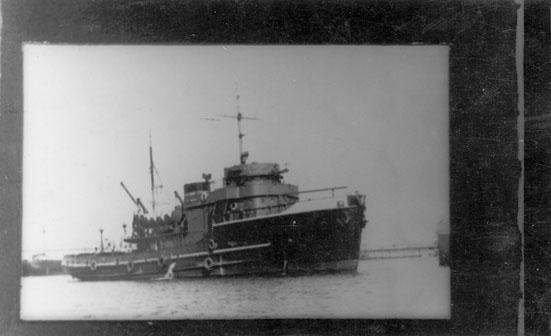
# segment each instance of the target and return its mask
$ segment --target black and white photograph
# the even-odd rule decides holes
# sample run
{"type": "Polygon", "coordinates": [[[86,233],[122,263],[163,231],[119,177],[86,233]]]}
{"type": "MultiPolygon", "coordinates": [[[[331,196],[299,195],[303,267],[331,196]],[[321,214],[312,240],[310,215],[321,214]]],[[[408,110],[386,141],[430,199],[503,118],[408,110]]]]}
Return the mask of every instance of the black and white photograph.
{"type": "Polygon", "coordinates": [[[20,318],[25,321],[82,320],[275,319],[288,318],[375,319],[450,319],[451,309],[449,249],[450,217],[449,46],[443,45],[110,45],[56,44],[30,42],[22,45],[23,89],[22,201],[20,318]]]}
{"type": "Polygon", "coordinates": [[[549,331],[549,281],[547,261],[548,128],[550,21],[549,3],[533,1],[362,1],[100,0],[4,0],[0,5],[0,307],[0,334],[13,335],[432,335],[540,335],[549,331]]]}

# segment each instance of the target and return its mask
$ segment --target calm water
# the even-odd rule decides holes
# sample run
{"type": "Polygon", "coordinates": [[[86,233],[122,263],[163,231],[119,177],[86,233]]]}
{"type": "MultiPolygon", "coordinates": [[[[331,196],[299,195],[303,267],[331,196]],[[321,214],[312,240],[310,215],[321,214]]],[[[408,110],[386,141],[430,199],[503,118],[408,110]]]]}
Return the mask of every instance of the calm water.
{"type": "Polygon", "coordinates": [[[381,318],[385,317],[446,318],[450,312],[449,267],[438,267],[438,259],[434,257],[375,260],[361,261],[357,274],[332,274],[296,277],[279,277],[184,279],[169,281],[138,281],[82,282],[65,275],[22,278],[21,301],[21,318],[27,320],[116,319],[249,318],[292,318],[309,317],[332,318],[381,318]]]}

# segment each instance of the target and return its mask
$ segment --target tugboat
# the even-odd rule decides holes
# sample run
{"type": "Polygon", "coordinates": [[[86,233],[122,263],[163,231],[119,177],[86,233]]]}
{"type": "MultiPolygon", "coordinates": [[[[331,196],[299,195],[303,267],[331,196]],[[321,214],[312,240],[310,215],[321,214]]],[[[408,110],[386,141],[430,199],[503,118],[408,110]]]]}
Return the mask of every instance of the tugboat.
{"type": "MultiPolygon", "coordinates": [[[[237,115],[226,116],[237,119],[239,143],[239,164],[224,169],[223,187],[211,190],[211,174],[203,174],[201,181],[184,184],[182,198],[176,190],[174,194],[179,204],[170,212],[161,217],[148,216],[148,211],[139,198],[135,198],[121,181],[122,186],[138,209],[133,216],[131,235],[123,240],[133,246],[132,251],[106,251],[102,248],[98,253],[87,253],[63,256],[63,267],[72,277],[82,280],[165,279],[192,277],[249,275],[295,275],[319,272],[353,272],[357,270],[360,251],[361,233],[366,224],[365,211],[365,196],[357,192],[347,196],[347,205],[341,200],[331,205],[316,206],[314,201],[299,201],[300,194],[343,189],[347,187],[337,187],[300,191],[296,185],[288,184],[283,181],[283,175],[289,169],[281,169],[277,163],[247,163],[248,152],[242,150],[241,120],[250,118],[244,117],[237,108],[237,115]]],[[[152,196],[155,189],[152,148],[150,144],[150,167],[152,196]]]]}

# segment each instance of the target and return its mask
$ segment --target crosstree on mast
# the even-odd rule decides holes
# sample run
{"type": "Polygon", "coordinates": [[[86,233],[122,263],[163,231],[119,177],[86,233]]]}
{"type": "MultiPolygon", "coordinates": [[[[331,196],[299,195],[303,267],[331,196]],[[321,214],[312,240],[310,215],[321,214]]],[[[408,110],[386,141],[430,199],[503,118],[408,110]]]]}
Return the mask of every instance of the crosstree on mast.
{"type": "Polygon", "coordinates": [[[237,120],[238,130],[239,152],[239,158],[241,164],[245,164],[249,153],[243,150],[243,140],[242,140],[245,135],[242,131],[241,126],[241,120],[260,120],[260,118],[243,116],[240,111],[239,104],[239,99],[240,97],[238,93],[236,93],[236,107],[237,115],[220,115],[223,117],[228,118],[232,118],[237,120]]]}

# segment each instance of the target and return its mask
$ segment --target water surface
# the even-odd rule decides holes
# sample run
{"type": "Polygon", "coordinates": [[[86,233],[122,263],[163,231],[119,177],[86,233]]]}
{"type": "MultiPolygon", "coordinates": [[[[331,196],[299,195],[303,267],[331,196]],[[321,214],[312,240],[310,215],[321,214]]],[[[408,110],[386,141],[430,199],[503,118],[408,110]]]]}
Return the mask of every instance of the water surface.
{"type": "Polygon", "coordinates": [[[75,320],[90,319],[111,320],[146,319],[261,318],[448,318],[450,313],[450,272],[448,267],[438,267],[438,258],[432,257],[368,260],[361,261],[357,273],[337,274],[325,274],[295,277],[247,277],[180,279],[169,281],[108,281],[86,282],[73,279],[67,275],[63,275],[22,278],[21,301],[21,318],[25,320],[75,320]]]}

